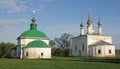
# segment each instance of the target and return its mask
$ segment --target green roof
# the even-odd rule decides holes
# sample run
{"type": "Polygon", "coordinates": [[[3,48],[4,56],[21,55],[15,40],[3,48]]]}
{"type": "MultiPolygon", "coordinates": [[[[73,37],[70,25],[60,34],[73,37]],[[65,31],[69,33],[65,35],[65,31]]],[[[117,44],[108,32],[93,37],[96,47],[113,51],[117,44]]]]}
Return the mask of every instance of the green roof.
{"type": "Polygon", "coordinates": [[[45,42],[38,40],[34,40],[36,41],[33,41],[27,44],[26,46],[29,47],[40,47],[45,48],[49,48],[49,47],[45,42]]]}
{"type": "Polygon", "coordinates": [[[22,37],[38,37],[47,38],[46,34],[42,32],[37,30],[37,24],[35,22],[36,20],[34,16],[31,20],[32,22],[30,25],[30,30],[24,32],[19,36],[22,37]]]}
{"type": "Polygon", "coordinates": [[[22,37],[38,37],[47,38],[46,34],[42,32],[35,29],[31,29],[29,30],[24,32],[19,36],[22,37]]]}

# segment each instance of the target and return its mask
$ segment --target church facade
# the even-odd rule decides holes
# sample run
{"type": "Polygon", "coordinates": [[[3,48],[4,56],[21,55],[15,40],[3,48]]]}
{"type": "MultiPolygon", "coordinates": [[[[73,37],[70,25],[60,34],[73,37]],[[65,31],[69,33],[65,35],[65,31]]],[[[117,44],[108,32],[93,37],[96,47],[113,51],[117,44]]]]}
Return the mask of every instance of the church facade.
{"type": "Polygon", "coordinates": [[[38,30],[37,29],[37,24],[35,23],[36,21],[35,17],[33,16],[32,20],[31,18],[32,23],[30,25],[30,29],[24,32],[17,38],[18,42],[18,46],[12,49],[11,56],[12,57],[16,57],[22,59],[40,59],[38,58],[43,59],[50,59],[51,57],[51,49],[49,45],[49,40],[46,35],[46,34],[38,30]]]}
{"type": "Polygon", "coordinates": [[[80,56],[95,57],[115,57],[115,46],[112,42],[112,37],[110,36],[103,35],[102,30],[102,26],[100,18],[99,17],[98,26],[98,33],[95,33],[94,31],[94,27],[92,19],[93,18],[89,15],[87,22],[87,32],[85,35],[84,30],[84,25],[82,21],[81,20],[80,28],[81,26],[80,31],[80,35],[76,37],[73,37],[72,40],[72,55],[75,56],[80,56]]]}

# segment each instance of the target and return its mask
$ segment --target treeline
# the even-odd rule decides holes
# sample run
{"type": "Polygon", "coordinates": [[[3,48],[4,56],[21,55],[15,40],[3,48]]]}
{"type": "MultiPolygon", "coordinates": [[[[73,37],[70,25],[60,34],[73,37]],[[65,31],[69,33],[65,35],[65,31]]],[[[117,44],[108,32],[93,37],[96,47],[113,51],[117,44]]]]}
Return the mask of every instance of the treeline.
{"type": "Polygon", "coordinates": [[[14,43],[6,42],[8,43],[2,42],[0,44],[0,57],[9,58],[11,54],[11,49],[16,46],[14,43]]]}
{"type": "Polygon", "coordinates": [[[49,43],[52,48],[52,56],[72,56],[71,43],[71,41],[72,35],[65,33],[64,33],[60,36],[62,37],[56,38],[55,39],[50,41],[50,43],[49,43]]]}

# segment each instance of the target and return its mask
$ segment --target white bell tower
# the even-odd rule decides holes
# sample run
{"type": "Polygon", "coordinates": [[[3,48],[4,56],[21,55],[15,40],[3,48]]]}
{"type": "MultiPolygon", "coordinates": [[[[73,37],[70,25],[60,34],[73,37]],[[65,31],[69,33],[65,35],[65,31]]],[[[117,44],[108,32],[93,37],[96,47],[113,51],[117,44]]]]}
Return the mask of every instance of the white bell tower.
{"type": "Polygon", "coordinates": [[[87,34],[90,34],[88,35],[93,34],[94,34],[94,28],[92,19],[90,11],[92,10],[90,8],[89,10],[89,14],[87,22],[87,34]]]}
{"type": "Polygon", "coordinates": [[[101,21],[99,16],[98,27],[98,35],[102,35],[102,26],[101,21]]]}
{"type": "Polygon", "coordinates": [[[84,24],[82,19],[84,18],[82,17],[81,16],[81,21],[80,28],[81,26],[80,31],[80,35],[84,35],[84,24]]]}

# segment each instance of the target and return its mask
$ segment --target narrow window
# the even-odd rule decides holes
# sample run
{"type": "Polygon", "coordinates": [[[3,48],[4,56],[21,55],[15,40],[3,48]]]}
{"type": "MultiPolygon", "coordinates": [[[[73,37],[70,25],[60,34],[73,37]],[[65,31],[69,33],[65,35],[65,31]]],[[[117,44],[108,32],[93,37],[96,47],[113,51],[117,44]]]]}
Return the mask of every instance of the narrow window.
{"type": "Polygon", "coordinates": [[[101,54],[101,50],[99,48],[98,50],[98,54],[101,54]]]}
{"type": "Polygon", "coordinates": [[[43,56],[43,53],[41,53],[41,56],[43,56]]]}
{"type": "Polygon", "coordinates": [[[28,56],[28,49],[26,48],[25,52],[26,50],[26,56],[28,56]]]}
{"type": "Polygon", "coordinates": [[[75,47],[75,51],[77,51],[77,44],[75,47]]]}
{"type": "Polygon", "coordinates": [[[111,54],[111,50],[109,50],[109,54],[111,54]]]}
{"type": "Polygon", "coordinates": [[[28,56],[28,52],[26,52],[26,56],[28,56]]]}
{"type": "Polygon", "coordinates": [[[82,50],[84,50],[84,43],[82,46],[82,50]]]}

